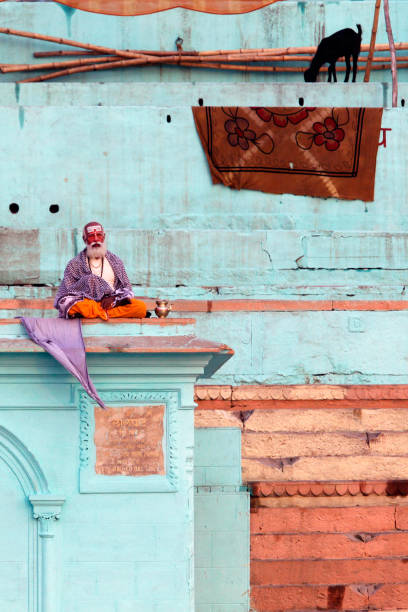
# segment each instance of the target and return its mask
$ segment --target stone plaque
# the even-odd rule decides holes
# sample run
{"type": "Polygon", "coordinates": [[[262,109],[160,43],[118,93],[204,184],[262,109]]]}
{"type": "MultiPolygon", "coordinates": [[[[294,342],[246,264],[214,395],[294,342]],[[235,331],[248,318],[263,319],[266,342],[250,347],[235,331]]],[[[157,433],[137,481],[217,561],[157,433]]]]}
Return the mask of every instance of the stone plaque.
{"type": "Polygon", "coordinates": [[[95,421],[95,432],[94,439],[96,452],[95,473],[105,475],[121,475],[132,476],[165,475],[163,445],[165,405],[144,405],[144,406],[114,407],[103,409],[96,407],[94,411],[95,421]]]}

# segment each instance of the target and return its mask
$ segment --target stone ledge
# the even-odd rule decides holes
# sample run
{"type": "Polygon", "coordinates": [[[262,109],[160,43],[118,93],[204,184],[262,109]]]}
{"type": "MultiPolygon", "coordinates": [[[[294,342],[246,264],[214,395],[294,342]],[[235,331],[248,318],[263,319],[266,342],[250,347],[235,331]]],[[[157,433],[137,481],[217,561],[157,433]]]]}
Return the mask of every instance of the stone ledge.
{"type": "MultiPolygon", "coordinates": [[[[184,299],[171,300],[174,312],[202,312],[206,313],[219,312],[286,312],[309,311],[373,311],[377,312],[400,311],[408,310],[408,299],[401,300],[308,300],[290,299],[286,300],[272,299],[226,299],[212,300],[198,299],[194,300],[184,299]]],[[[37,310],[54,310],[53,299],[30,298],[0,298],[0,311],[37,310]]],[[[143,296],[138,296],[146,303],[148,310],[153,310],[155,306],[155,300],[143,296]]]]}
{"type": "MultiPolygon", "coordinates": [[[[165,319],[153,318],[144,319],[130,318],[115,318],[104,321],[98,318],[96,319],[81,319],[83,336],[85,340],[92,337],[96,337],[100,338],[107,337],[129,338],[142,337],[167,337],[194,336],[194,331],[195,319],[187,318],[169,318],[165,319]]],[[[0,340],[27,340],[29,336],[18,318],[11,319],[0,319],[0,340]]],[[[53,319],[58,318],[54,315],[53,319]]]]}
{"type": "MultiPolygon", "coordinates": [[[[138,336],[134,337],[126,336],[92,336],[84,338],[85,348],[87,353],[140,353],[146,354],[151,353],[216,353],[230,356],[233,355],[233,350],[225,345],[201,339],[194,336],[138,336]]],[[[9,338],[0,338],[0,352],[44,352],[44,350],[28,338],[9,338]]]]}
{"type": "MultiPolygon", "coordinates": [[[[114,318],[104,321],[98,318],[93,319],[81,319],[81,323],[84,325],[93,325],[97,324],[108,325],[131,324],[147,325],[152,326],[169,327],[177,325],[194,325],[196,321],[192,318],[146,318],[142,319],[138,318],[114,318]]],[[[19,324],[20,322],[19,318],[2,318],[0,321],[0,325],[6,325],[19,324]]]]}

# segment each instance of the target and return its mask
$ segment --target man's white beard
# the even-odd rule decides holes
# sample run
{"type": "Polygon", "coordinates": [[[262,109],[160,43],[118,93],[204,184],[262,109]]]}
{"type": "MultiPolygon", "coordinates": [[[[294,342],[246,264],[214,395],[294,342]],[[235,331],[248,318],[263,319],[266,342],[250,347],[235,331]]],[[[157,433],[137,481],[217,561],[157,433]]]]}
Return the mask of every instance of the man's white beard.
{"type": "Polygon", "coordinates": [[[105,241],[101,243],[92,243],[91,245],[87,245],[86,249],[86,253],[88,258],[103,258],[105,255],[107,250],[106,243],[105,241]],[[100,245],[98,246],[94,246],[95,244],[100,245]]]}

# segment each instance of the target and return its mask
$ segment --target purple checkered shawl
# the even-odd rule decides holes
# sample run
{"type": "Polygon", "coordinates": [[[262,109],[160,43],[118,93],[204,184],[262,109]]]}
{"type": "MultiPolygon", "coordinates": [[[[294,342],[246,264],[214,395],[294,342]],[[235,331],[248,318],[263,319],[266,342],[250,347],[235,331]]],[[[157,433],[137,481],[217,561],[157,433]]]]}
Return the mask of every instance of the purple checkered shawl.
{"type": "Polygon", "coordinates": [[[75,303],[85,298],[92,299],[99,302],[104,296],[111,296],[115,297],[114,306],[119,301],[125,298],[130,298],[134,297],[129,279],[126,273],[124,265],[120,258],[109,251],[107,251],[105,256],[112,267],[115,277],[115,285],[114,289],[102,278],[93,274],[90,270],[86,254],[86,248],[77,255],[77,256],[70,260],[66,267],[63,280],[58,290],[55,298],[54,307],[59,310],[59,316],[63,318],[68,318],[68,312],[75,303]]]}

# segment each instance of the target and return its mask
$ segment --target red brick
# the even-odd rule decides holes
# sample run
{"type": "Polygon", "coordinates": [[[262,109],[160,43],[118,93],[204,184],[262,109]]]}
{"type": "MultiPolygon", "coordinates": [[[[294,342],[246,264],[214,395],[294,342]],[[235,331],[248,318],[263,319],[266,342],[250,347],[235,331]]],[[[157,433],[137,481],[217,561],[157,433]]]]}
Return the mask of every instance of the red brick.
{"type": "Polygon", "coordinates": [[[274,585],[278,586],[291,585],[327,585],[365,583],[382,583],[405,582],[408,577],[408,565],[406,559],[361,559],[359,560],[322,560],[300,561],[252,561],[251,566],[251,584],[262,586],[274,585]]]}
{"type": "Polygon", "coordinates": [[[408,310],[408,301],[404,300],[352,300],[348,301],[342,300],[333,300],[333,310],[373,311],[389,311],[408,310]]]}
{"type": "Polygon", "coordinates": [[[355,410],[371,410],[388,408],[389,409],[402,409],[407,408],[408,404],[407,399],[403,400],[397,399],[371,400],[350,400],[347,399],[343,400],[249,400],[233,400],[231,404],[231,409],[236,411],[245,410],[268,410],[291,409],[300,409],[304,410],[328,408],[342,410],[348,408],[355,410]]]}
{"type": "MultiPolygon", "coordinates": [[[[251,587],[251,607],[258,612],[289,612],[293,610],[304,612],[319,610],[327,610],[331,598],[332,602],[335,596],[335,588],[326,586],[302,586],[298,587],[251,587]]],[[[367,610],[368,597],[360,594],[352,588],[346,586],[342,594],[341,584],[337,591],[342,602],[342,609],[355,610],[367,610]]]]}
{"type": "Polygon", "coordinates": [[[197,406],[199,410],[215,410],[232,411],[232,407],[231,400],[200,400],[196,400],[197,406]]]}
{"type": "Polygon", "coordinates": [[[398,609],[408,610],[408,584],[404,584],[389,584],[381,586],[369,599],[371,609],[383,610],[398,609]]]}
{"type": "Polygon", "coordinates": [[[321,532],[325,533],[372,532],[390,531],[395,529],[394,507],[390,506],[375,507],[313,508],[260,508],[257,513],[251,515],[251,533],[300,533],[321,532]]]}
{"type": "Polygon", "coordinates": [[[45,299],[33,298],[31,299],[0,299],[0,309],[9,309],[16,310],[24,308],[27,309],[53,309],[53,299],[45,299]]]}
{"type": "Polygon", "coordinates": [[[408,557],[408,532],[400,533],[375,534],[374,539],[365,542],[352,539],[345,534],[317,534],[303,535],[299,534],[251,535],[251,559],[255,560],[332,559],[391,557],[408,557]]]}
{"type": "Polygon", "coordinates": [[[254,300],[230,299],[228,300],[213,300],[211,303],[211,312],[220,311],[296,311],[323,311],[332,310],[332,300],[316,300],[312,301],[298,300],[254,300]]]}
{"type": "Polygon", "coordinates": [[[398,506],[396,509],[395,521],[396,523],[396,528],[402,530],[408,530],[408,506],[398,506]]]}

